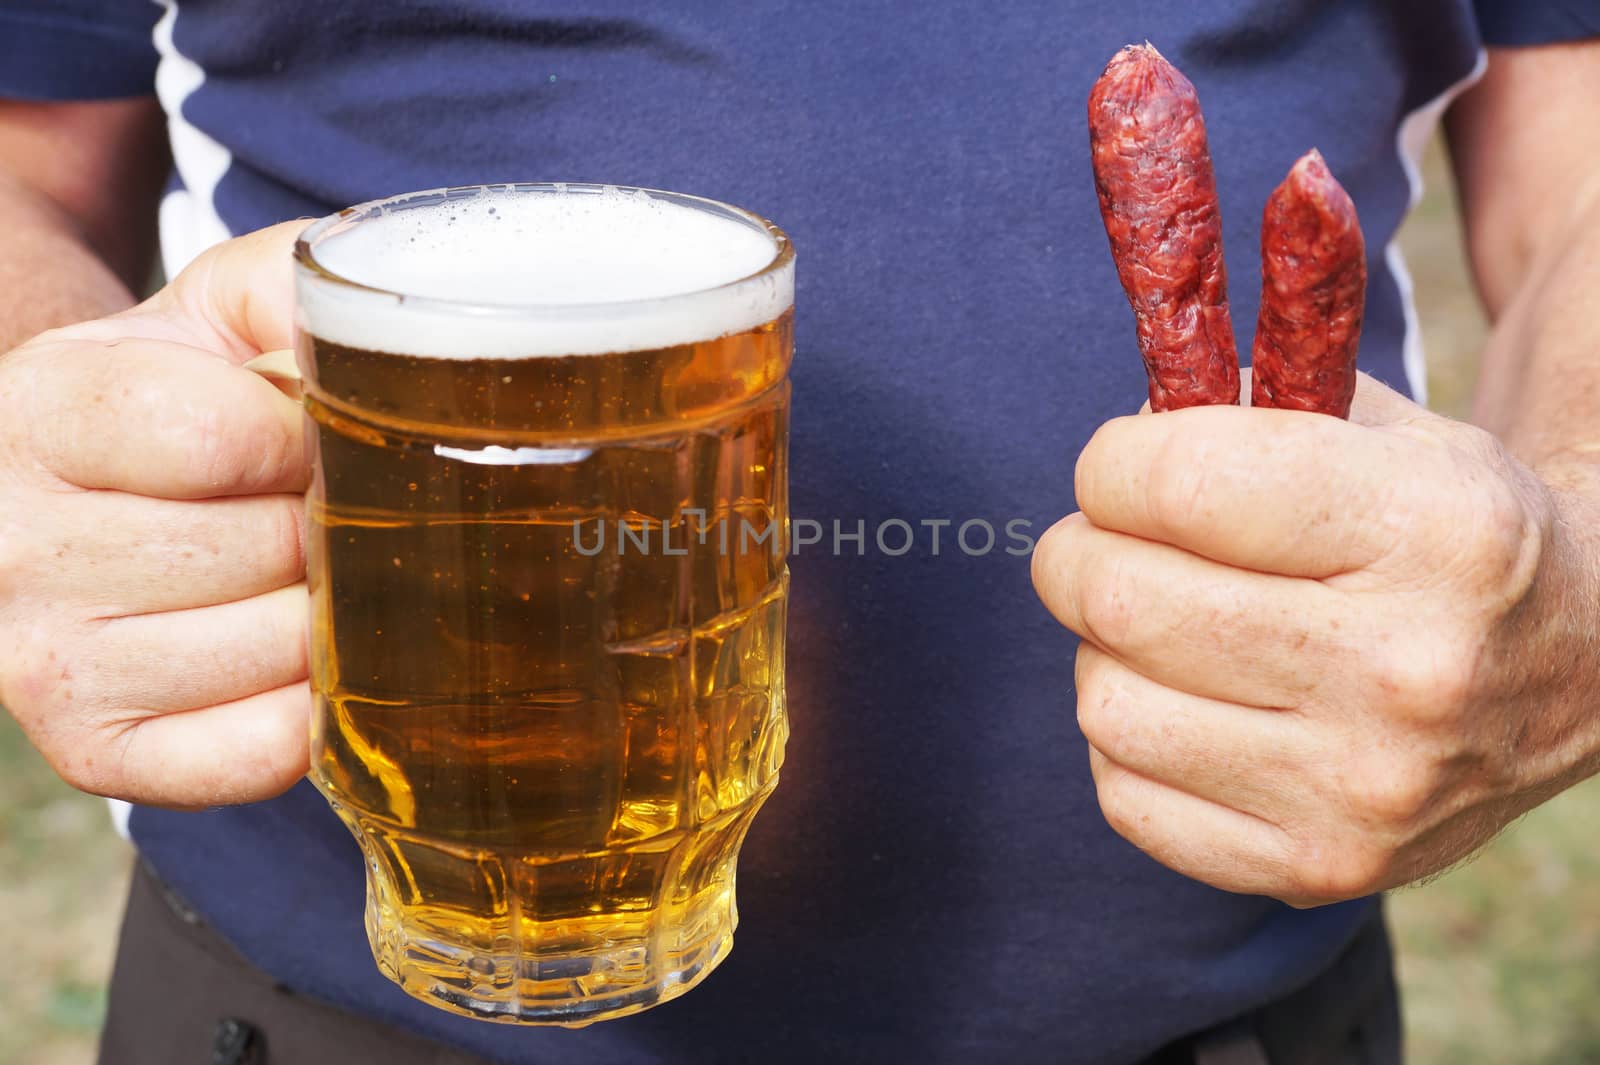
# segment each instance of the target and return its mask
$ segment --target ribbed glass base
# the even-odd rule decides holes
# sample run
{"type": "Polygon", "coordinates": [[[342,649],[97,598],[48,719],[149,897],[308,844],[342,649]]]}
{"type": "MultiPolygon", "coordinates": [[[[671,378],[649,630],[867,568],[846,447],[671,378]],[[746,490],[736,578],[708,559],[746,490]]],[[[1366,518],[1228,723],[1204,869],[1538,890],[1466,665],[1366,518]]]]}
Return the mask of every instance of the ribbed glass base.
{"type": "Polygon", "coordinates": [[[688,919],[668,937],[660,932],[662,914],[641,914],[633,921],[615,914],[540,927],[534,954],[520,953],[510,944],[489,953],[441,937],[424,910],[383,916],[370,894],[367,917],[369,935],[379,969],[409,994],[437,1007],[483,1020],[582,1027],[597,1021],[634,1014],[684,994],[711,972],[731,951],[736,915],[731,885],[679,912],[688,919]]]}

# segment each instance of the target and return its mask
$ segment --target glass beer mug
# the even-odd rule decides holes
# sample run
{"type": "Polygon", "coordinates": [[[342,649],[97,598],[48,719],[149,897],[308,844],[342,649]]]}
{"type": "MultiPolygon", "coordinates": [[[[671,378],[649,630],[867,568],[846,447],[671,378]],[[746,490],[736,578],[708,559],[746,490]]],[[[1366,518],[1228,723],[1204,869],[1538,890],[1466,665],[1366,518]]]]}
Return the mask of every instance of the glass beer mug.
{"type": "Polygon", "coordinates": [[[788,368],[792,353],[793,250],[781,230],[748,212],[694,197],[601,185],[457,187],[354,207],[310,226],[296,247],[297,357],[316,453],[308,500],[308,580],[312,604],[313,780],[360,842],[368,873],[367,928],[378,967],[412,995],[461,1014],[519,1022],[581,1024],[638,1011],[686,992],[727,955],[735,925],[735,861],[745,831],[776,783],[787,733],[782,682],[786,593],[788,368]]]}

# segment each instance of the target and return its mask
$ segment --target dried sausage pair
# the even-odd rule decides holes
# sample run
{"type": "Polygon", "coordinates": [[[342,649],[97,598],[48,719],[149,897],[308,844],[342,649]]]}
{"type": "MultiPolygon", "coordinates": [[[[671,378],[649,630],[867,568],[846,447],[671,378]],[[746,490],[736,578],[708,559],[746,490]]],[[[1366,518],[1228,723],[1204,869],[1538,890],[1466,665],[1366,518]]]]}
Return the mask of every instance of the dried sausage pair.
{"type": "MultiPolygon", "coordinates": [[[[1148,44],[1126,47],[1112,59],[1090,93],[1089,124],[1094,173],[1101,210],[1119,277],[1134,311],[1153,411],[1239,402],[1238,360],[1228,307],[1218,199],[1203,117],[1193,84],[1148,44]]],[[[1262,226],[1263,290],[1253,351],[1252,404],[1348,416],[1356,379],[1355,363],[1364,304],[1366,273],[1364,244],[1354,204],[1315,149],[1300,159],[1268,200],[1262,226]]]]}

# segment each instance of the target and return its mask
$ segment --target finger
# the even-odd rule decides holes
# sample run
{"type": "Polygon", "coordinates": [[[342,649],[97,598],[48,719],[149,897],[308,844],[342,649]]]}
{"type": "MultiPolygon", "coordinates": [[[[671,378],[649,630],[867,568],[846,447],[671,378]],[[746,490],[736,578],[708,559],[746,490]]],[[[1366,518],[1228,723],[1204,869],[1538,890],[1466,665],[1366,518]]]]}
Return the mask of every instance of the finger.
{"type": "Polygon", "coordinates": [[[1355,424],[1370,426],[1386,426],[1423,416],[1433,421],[1436,417],[1406,396],[1364,373],[1359,373],[1349,420],[1355,424]]]}
{"type": "Polygon", "coordinates": [[[113,736],[110,765],[100,771],[74,775],[93,791],[151,805],[181,808],[198,808],[262,800],[281,794],[306,773],[309,762],[310,691],[307,683],[300,682],[218,705],[176,713],[140,717],[124,723],[113,736]]]}
{"type": "Polygon", "coordinates": [[[226,355],[230,361],[238,365],[266,351],[292,346],[294,313],[292,252],[298,235],[311,223],[304,218],[265,228],[219,244],[205,252],[148,302],[128,312],[128,317],[153,324],[159,334],[226,355]]]}
{"type": "Polygon", "coordinates": [[[104,488],[178,500],[303,489],[310,479],[301,409],[263,378],[200,349],[140,339],[107,344],[63,343],[47,354],[51,361],[35,370],[30,397],[30,438],[40,463],[65,481],[86,488],[104,488]]]}
{"type": "Polygon", "coordinates": [[[1385,518],[1398,481],[1420,493],[1443,491],[1450,482],[1439,453],[1398,434],[1374,431],[1333,418],[1301,412],[1220,407],[1191,408],[1149,417],[1118,418],[1103,424],[1082,452],[1076,470],[1077,503],[1097,526],[1174,545],[1231,565],[1296,576],[1324,578],[1372,564],[1395,547],[1395,529],[1385,518]]]}
{"type": "Polygon", "coordinates": [[[299,401],[303,397],[302,377],[292,349],[277,349],[248,360],[242,367],[264,377],[289,399],[299,401]]]}
{"type": "Polygon", "coordinates": [[[1228,567],[1169,546],[1097,528],[1080,514],[1063,519],[1041,536],[1032,556],[1035,588],[1047,609],[1065,626],[1161,685],[1210,698],[1260,707],[1298,707],[1319,688],[1322,667],[1342,649],[1335,637],[1356,627],[1345,623],[1352,608],[1344,594],[1316,582],[1272,576],[1228,567]]]}
{"type": "Polygon", "coordinates": [[[153,499],[108,492],[90,492],[60,502],[49,538],[40,538],[53,557],[26,571],[34,573],[47,597],[84,604],[92,616],[107,618],[211,606],[248,598],[298,582],[305,576],[303,498],[293,494],[245,496],[197,502],[153,499]]]}
{"type": "Polygon", "coordinates": [[[1183,792],[1119,765],[1091,747],[1090,764],[1102,813],[1113,830],[1160,863],[1184,875],[1225,891],[1278,896],[1288,878],[1290,846],[1287,835],[1263,820],[1183,792]]]}
{"type": "Polygon", "coordinates": [[[152,713],[183,711],[230,702],[306,679],[309,611],[305,585],[297,584],[239,601],[202,608],[120,618],[107,622],[100,631],[92,674],[76,678],[80,696],[95,700],[102,689],[120,704],[137,706],[152,713]]]}
{"type": "Polygon", "coordinates": [[[1313,755],[1299,716],[1291,712],[1246,707],[1187,694],[1153,682],[1092,645],[1082,643],[1076,661],[1077,722],[1089,744],[1116,763],[1179,790],[1279,825],[1282,812],[1297,803],[1304,771],[1313,755]]]}

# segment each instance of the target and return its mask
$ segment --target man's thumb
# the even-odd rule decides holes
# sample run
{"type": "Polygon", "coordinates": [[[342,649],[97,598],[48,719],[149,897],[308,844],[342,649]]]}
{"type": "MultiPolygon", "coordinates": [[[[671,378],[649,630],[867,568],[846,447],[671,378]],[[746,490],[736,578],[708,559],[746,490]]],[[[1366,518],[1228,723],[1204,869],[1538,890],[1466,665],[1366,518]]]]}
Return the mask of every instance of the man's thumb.
{"type": "Polygon", "coordinates": [[[1353,423],[1371,426],[1379,426],[1414,418],[1426,410],[1404,395],[1364,373],[1360,372],[1349,419],[1353,423]]]}
{"type": "Polygon", "coordinates": [[[215,352],[241,364],[264,352],[291,346],[294,308],[292,253],[295,240],[310,222],[302,218],[269,227],[217,244],[202,254],[155,296],[128,313],[134,317],[157,316],[163,320],[157,333],[215,352]],[[183,336],[171,336],[174,328],[183,336]]]}

